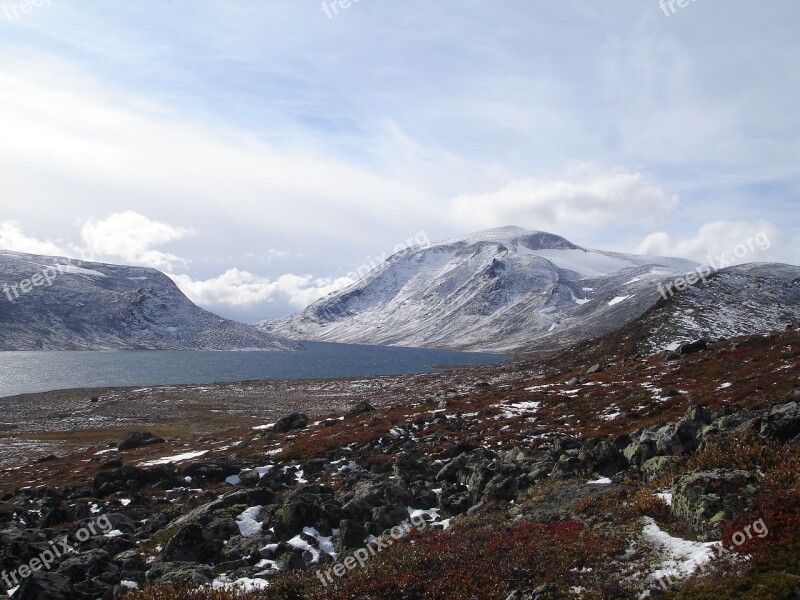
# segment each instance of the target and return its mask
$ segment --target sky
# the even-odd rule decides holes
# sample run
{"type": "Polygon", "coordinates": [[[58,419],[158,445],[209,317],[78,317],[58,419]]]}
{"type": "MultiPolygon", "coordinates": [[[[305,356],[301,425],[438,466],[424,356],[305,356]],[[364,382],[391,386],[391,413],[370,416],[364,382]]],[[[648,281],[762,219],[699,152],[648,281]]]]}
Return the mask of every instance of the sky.
{"type": "Polygon", "coordinates": [[[760,234],[770,241],[739,261],[800,263],[800,35],[800,4],[793,0],[690,0],[685,6],[657,0],[492,0],[266,0],[101,2],[97,0],[0,0],[0,249],[158,268],[171,276],[192,301],[225,316],[251,322],[286,315],[347,284],[398,248],[508,224],[559,234],[584,247],[645,254],[680,256],[703,262],[760,234]]]}

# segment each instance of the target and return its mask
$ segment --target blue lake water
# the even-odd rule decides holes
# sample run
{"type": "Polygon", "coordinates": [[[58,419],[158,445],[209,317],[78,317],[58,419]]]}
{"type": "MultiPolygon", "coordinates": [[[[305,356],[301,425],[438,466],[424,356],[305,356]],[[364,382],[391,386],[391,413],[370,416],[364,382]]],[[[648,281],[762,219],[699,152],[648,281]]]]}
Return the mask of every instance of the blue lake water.
{"type": "Polygon", "coordinates": [[[306,351],[295,352],[131,351],[83,352],[0,352],[0,397],[70,388],[144,386],[175,384],[196,384],[271,379],[319,379],[387,375],[417,374],[436,371],[436,366],[493,364],[504,360],[503,356],[493,354],[463,353],[443,350],[305,342],[306,351]]]}

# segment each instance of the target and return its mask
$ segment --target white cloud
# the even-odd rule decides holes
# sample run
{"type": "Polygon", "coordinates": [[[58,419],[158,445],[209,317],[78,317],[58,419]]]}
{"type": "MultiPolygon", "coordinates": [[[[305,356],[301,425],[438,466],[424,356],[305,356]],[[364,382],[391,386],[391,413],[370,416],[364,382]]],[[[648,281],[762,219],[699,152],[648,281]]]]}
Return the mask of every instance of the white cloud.
{"type": "Polygon", "coordinates": [[[121,263],[167,270],[180,266],[187,267],[187,261],[178,256],[155,249],[166,243],[179,240],[195,232],[191,230],[152,220],[133,211],[114,213],[104,218],[87,221],[81,229],[80,236],[83,244],[69,244],[63,245],[29,236],[13,221],[0,221],[0,247],[24,253],[61,256],[90,261],[121,263]]]}
{"type": "Polygon", "coordinates": [[[705,264],[720,264],[720,257],[732,264],[739,264],[755,262],[786,261],[791,262],[797,258],[793,256],[795,245],[787,235],[770,222],[716,221],[703,226],[695,233],[679,239],[664,232],[653,233],[645,238],[635,251],[640,254],[684,257],[705,264]]]}
{"type": "Polygon", "coordinates": [[[10,221],[0,221],[0,247],[12,251],[34,254],[60,256],[65,254],[65,251],[58,245],[52,242],[40,240],[29,236],[24,233],[17,223],[10,221]]]}
{"type": "Polygon", "coordinates": [[[539,229],[548,229],[557,233],[567,233],[586,228],[596,229],[614,224],[647,223],[666,219],[679,202],[677,196],[669,194],[648,181],[642,174],[618,170],[605,171],[590,165],[579,165],[570,169],[563,177],[556,179],[539,179],[531,178],[515,181],[502,189],[489,194],[461,196],[453,201],[453,208],[456,218],[464,223],[482,227],[493,227],[513,224],[539,229]]]}
{"type": "Polygon", "coordinates": [[[88,221],[82,228],[81,237],[85,246],[83,253],[91,259],[105,258],[120,259],[124,262],[164,270],[174,269],[176,265],[188,266],[186,261],[175,255],[157,250],[153,248],[173,241],[177,241],[195,232],[189,229],[173,226],[149,219],[133,211],[112,214],[104,219],[88,221]]]}
{"type": "Polygon", "coordinates": [[[333,278],[316,278],[311,275],[285,274],[273,280],[234,268],[228,270],[218,277],[205,280],[195,280],[187,275],[170,275],[182,291],[195,303],[205,306],[251,307],[277,301],[286,301],[293,307],[299,310],[334,291],[342,289],[355,281],[349,277],[333,278]]]}

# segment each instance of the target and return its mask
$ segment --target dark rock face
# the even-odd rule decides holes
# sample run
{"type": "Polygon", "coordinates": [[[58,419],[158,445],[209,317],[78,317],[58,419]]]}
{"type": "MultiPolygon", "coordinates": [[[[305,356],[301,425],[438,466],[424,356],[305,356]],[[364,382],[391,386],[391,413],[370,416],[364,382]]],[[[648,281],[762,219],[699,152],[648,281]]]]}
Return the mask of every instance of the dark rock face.
{"type": "Polygon", "coordinates": [[[294,413],[278,420],[274,425],[272,430],[277,433],[284,433],[296,429],[300,429],[308,425],[309,419],[307,415],[300,413],[294,413]]]}
{"type": "Polygon", "coordinates": [[[163,439],[154,435],[150,432],[146,431],[134,431],[127,434],[120,442],[118,446],[118,450],[123,451],[156,444],[165,443],[163,439]]]}

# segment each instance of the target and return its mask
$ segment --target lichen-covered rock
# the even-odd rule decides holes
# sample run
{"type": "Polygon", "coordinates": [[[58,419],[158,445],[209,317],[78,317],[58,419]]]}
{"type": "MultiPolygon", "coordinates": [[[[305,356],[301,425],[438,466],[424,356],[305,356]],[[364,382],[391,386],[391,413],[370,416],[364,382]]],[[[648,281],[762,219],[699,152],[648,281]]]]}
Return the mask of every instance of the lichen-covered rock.
{"type": "Polygon", "coordinates": [[[680,519],[702,539],[706,541],[720,540],[720,527],[727,520],[746,511],[755,493],[755,477],[745,470],[714,469],[713,470],[697,471],[676,477],[672,487],[672,514],[680,519]]]}

